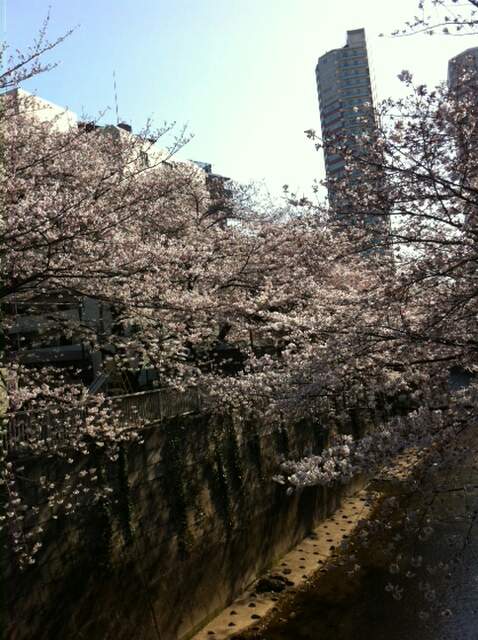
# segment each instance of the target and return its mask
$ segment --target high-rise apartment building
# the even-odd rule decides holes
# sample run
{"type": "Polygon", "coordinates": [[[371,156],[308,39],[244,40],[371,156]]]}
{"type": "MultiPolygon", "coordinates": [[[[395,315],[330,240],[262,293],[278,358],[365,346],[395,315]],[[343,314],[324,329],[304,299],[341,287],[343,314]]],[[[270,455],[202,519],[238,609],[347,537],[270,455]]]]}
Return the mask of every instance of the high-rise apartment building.
{"type": "MultiPolygon", "coordinates": [[[[327,142],[339,138],[349,149],[356,149],[361,145],[357,137],[365,133],[373,133],[375,129],[375,120],[373,108],[373,92],[364,29],[348,30],[346,46],[327,52],[319,58],[316,68],[316,77],[321,121],[322,137],[326,143],[324,150],[326,174],[330,201],[334,204],[335,194],[334,184],[345,175],[345,161],[343,155],[327,145],[327,142]]],[[[360,177],[355,170],[355,179],[360,181],[360,177]]]]}
{"type": "Polygon", "coordinates": [[[475,85],[478,80],[478,47],[474,47],[466,50],[449,60],[448,67],[448,87],[452,90],[460,90],[470,81],[474,81],[475,85]]]}
{"type": "MultiPolygon", "coordinates": [[[[474,47],[465,50],[448,61],[448,86],[450,94],[461,114],[455,121],[454,140],[457,156],[457,163],[454,178],[460,182],[462,186],[476,190],[478,182],[478,47],[474,47]]],[[[464,213],[464,217],[467,228],[477,227],[478,223],[478,208],[470,202],[464,213]]]]}

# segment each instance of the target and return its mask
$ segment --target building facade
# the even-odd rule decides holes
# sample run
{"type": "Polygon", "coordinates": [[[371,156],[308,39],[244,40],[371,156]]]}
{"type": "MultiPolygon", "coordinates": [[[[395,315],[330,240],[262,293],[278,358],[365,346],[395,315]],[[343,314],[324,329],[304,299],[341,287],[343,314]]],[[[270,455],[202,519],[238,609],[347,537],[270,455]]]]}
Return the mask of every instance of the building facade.
{"type": "Polygon", "coordinates": [[[478,80],[478,47],[474,47],[466,50],[449,60],[448,67],[448,87],[453,91],[461,91],[467,83],[465,79],[466,76],[468,81],[474,81],[476,83],[478,80]]]}
{"type": "MultiPolygon", "coordinates": [[[[104,358],[101,351],[85,342],[83,332],[76,331],[76,327],[88,328],[92,334],[103,338],[112,334],[114,310],[110,303],[88,297],[69,296],[62,292],[51,290],[25,300],[14,300],[3,303],[3,310],[12,320],[7,332],[10,358],[32,367],[46,366],[75,367],[84,383],[90,386],[91,392],[104,391],[127,393],[150,383],[149,371],[143,368],[134,382],[136,387],[131,387],[131,381],[121,371],[105,372],[104,358]]],[[[113,151],[114,142],[122,141],[127,153],[131,151],[131,157],[124,161],[124,166],[133,173],[148,171],[168,172],[173,165],[179,168],[182,180],[203,185],[205,198],[208,203],[213,203],[216,193],[212,194],[209,183],[215,176],[211,171],[190,161],[177,161],[172,159],[170,150],[159,147],[154,139],[145,138],[133,132],[131,126],[125,123],[101,125],[97,123],[81,121],[74,112],[21,89],[14,89],[0,95],[0,105],[8,105],[9,113],[28,117],[41,123],[50,123],[52,132],[62,134],[79,131],[87,135],[96,131],[108,137],[113,151]]],[[[0,409],[2,402],[2,391],[0,386],[0,409]]]]}
{"type": "MultiPolygon", "coordinates": [[[[373,134],[375,128],[374,99],[366,41],[364,28],[347,31],[346,46],[327,52],[319,58],[316,68],[316,81],[318,94],[326,174],[330,202],[333,206],[337,193],[336,184],[345,177],[345,157],[334,147],[343,145],[352,150],[357,149],[360,143],[357,138],[365,133],[373,134]]],[[[353,177],[357,180],[361,179],[356,170],[353,177]]]]}
{"type": "MultiPolygon", "coordinates": [[[[448,88],[450,92],[450,97],[455,103],[459,116],[455,119],[456,125],[453,132],[453,142],[456,148],[457,160],[455,178],[462,187],[470,189],[475,192],[478,185],[478,138],[478,47],[467,49],[448,61],[448,88]]],[[[468,230],[475,228],[478,223],[478,214],[477,207],[471,202],[475,199],[471,197],[468,206],[464,212],[465,226],[468,230]]]]}
{"type": "Polygon", "coordinates": [[[77,127],[79,122],[77,114],[70,110],[28,92],[20,88],[16,88],[5,92],[0,97],[1,101],[8,101],[9,106],[15,114],[20,114],[27,115],[42,122],[50,122],[54,131],[61,132],[66,132],[77,127]]]}
{"type": "Polygon", "coordinates": [[[230,189],[231,182],[230,178],[214,172],[210,163],[199,161],[192,161],[204,171],[206,181],[206,185],[210,198],[210,204],[208,208],[208,216],[223,228],[227,227],[228,219],[232,216],[233,210],[233,195],[231,187],[230,189]]]}

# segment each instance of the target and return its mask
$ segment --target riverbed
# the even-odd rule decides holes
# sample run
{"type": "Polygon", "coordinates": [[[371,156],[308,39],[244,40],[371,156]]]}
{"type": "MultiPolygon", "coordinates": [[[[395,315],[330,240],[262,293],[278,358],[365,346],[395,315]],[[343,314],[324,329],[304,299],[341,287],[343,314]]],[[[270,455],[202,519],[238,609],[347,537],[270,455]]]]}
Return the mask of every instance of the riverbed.
{"type": "Polygon", "coordinates": [[[478,439],[473,433],[463,445],[452,465],[446,470],[441,469],[434,474],[434,493],[400,493],[400,487],[394,487],[395,496],[392,500],[384,498],[377,509],[389,509],[386,517],[377,512],[365,526],[356,531],[351,547],[345,553],[338,553],[299,590],[282,598],[275,610],[253,630],[237,635],[235,639],[265,640],[478,640],[478,539],[476,522],[478,517],[478,439]],[[410,516],[412,522],[421,518],[421,534],[417,535],[416,526],[409,526],[410,516]]]}

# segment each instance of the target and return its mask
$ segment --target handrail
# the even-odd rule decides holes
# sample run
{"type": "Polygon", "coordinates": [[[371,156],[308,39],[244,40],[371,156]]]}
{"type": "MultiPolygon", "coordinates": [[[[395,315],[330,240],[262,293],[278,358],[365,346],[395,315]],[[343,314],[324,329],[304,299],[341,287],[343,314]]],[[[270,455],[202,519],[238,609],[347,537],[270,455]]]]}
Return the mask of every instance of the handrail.
{"type": "MultiPolygon", "coordinates": [[[[127,426],[140,428],[169,419],[192,413],[197,413],[201,411],[201,395],[197,386],[185,392],[180,392],[173,388],[168,387],[150,391],[146,391],[110,397],[113,407],[124,420],[127,426]]],[[[20,411],[5,415],[8,419],[7,430],[3,437],[3,445],[10,451],[18,447],[20,443],[39,439],[47,441],[51,439],[67,441],[66,425],[62,421],[62,417],[68,416],[83,424],[86,419],[86,410],[89,405],[87,400],[84,404],[74,409],[65,409],[54,406],[42,410],[28,411],[20,411]]],[[[79,428],[79,424],[74,426],[79,428]]]]}

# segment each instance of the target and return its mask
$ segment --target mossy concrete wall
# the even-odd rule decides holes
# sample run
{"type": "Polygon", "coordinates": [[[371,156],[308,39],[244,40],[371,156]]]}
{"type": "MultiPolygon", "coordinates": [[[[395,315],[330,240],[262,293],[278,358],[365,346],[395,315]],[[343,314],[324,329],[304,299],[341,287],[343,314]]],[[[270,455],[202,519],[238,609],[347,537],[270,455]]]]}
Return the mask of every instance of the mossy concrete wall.
{"type": "Polygon", "coordinates": [[[276,559],[304,537],[317,522],[335,509],[340,498],[340,491],[313,487],[288,497],[284,487],[271,480],[283,456],[297,457],[319,452],[326,441],[327,431],[323,426],[299,424],[283,429],[247,424],[216,424],[206,416],[190,416],[148,428],[142,445],[129,445],[115,463],[105,464],[104,474],[115,490],[111,505],[91,507],[79,516],[46,523],[46,541],[36,565],[20,573],[12,563],[7,569],[6,634],[7,640],[102,640],[113,639],[170,640],[186,638],[228,603],[276,559]]]}

